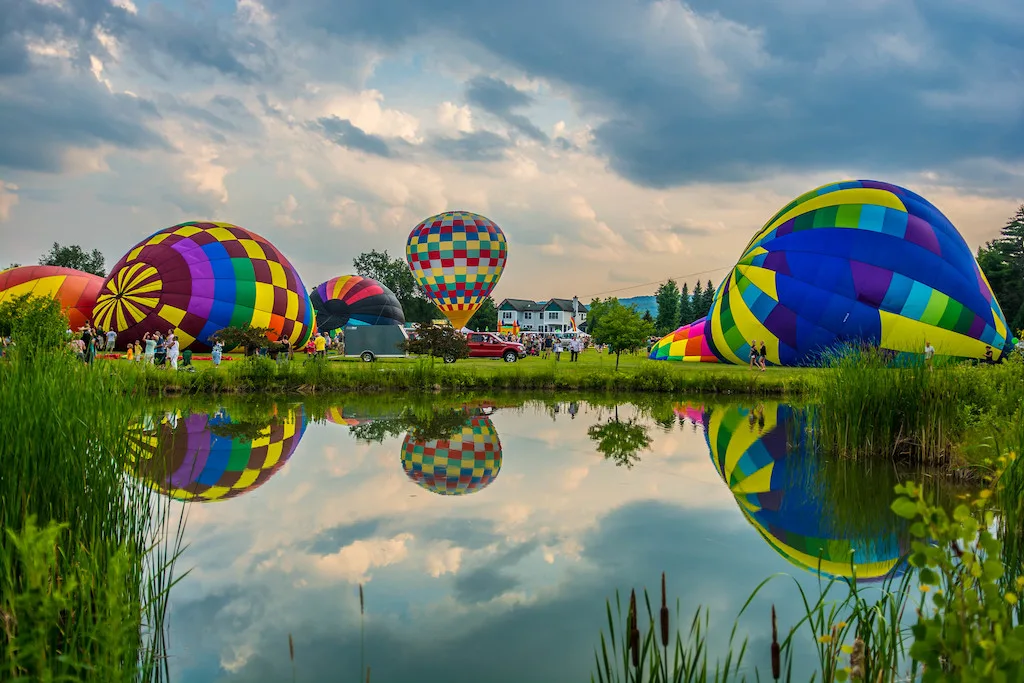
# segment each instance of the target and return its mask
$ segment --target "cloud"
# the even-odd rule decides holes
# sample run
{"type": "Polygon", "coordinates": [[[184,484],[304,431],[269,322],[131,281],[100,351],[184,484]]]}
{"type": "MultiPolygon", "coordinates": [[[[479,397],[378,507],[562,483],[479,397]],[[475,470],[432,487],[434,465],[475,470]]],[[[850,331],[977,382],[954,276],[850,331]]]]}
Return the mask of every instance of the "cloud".
{"type": "Polygon", "coordinates": [[[6,221],[10,218],[11,210],[19,203],[19,197],[17,193],[18,186],[0,180],[0,222],[6,221]]]}
{"type": "Polygon", "coordinates": [[[381,137],[367,133],[354,125],[347,119],[342,119],[332,116],[319,118],[317,122],[325,138],[338,145],[345,148],[387,158],[393,155],[387,142],[381,137]]]}
{"type": "Polygon", "coordinates": [[[481,130],[473,132],[460,134],[454,137],[447,137],[441,136],[430,140],[430,146],[437,154],[452,160],[470,162],[497,161],[505,157],[506,152],[514,146],[508,139],[490,131],[481,130]]]}
{"type": "Polygon", "coordinates": [[[529,120],[526,116],[516,113],[517,110],[527,107],[534,102],[532,97],[513,86],[499,79],[489,76],[477,76],[469,82],[466,92],[466,97],[470,104],[477,106],[492,114],[532,140],[544,143],[548,142],[548,136],[529,120]]]}

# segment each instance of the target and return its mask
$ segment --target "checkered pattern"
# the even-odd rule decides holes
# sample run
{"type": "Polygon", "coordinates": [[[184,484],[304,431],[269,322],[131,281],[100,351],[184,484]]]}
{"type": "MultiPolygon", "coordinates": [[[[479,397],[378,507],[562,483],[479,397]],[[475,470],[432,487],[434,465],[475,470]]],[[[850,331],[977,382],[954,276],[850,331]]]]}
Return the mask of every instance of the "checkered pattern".
{"type": "Polygon", "coordinates": [[[22,266],[0,272],[0,304],[27,295],[53,298],[59,302],[63,311],[68,316],[70,328],[76,330],[92,319],[93,310],[104,279],[92,274],[72,269],[53,266],[22,266]]]}
{"type": "Polygon", "coordinates": [[[441,495],[461,495],[477,491],[489,485],[500,471],[502,457],[500,440],[489,418],[482,416],[469,418],[460,432],[447,440],[417,441],[408,433],[403,443],[402,462],[406,474],[414,481],[425,489],[441,495]]]}
{"type": "Polygon", "coordinates": [[[649,357],[654,360],[668,360],[690,362],[702,362],[717,363],[718,359],[710,348],[706,334],[707,318],[700,318],[699,320],[679,328],[661,339],[652,347],[649,357]]]}
{"type": "Polygon", "coordinates": [[[480,215],[462,211],[454,211],[440,214],[427,219],[414,228],[408,238],[406,252],[407,260],[415,278],[426,294],[451,321],[459,329],[466,324],[484,299],[489,296],[501,275],[507,259],[507,246],[505,237],[498,225],[480,215]]]}
{"type": "Polygon", "coordinates": [[[95,308],[96,322],[101,328],[117,330],[120,344],[134,342],[148,332],[175,330],[183,347],[201,351],[210,350],[209,337],[218,330],[231,326],[269,327],[273,339],[287,336],[293,344],[300,345],[307,341],[314,327],[313,310],[305,286],[288,260],[264,238],[232,224],[189,222],[160,231],[137,245],[115,265],[104,283],[95,308]]]}
{"type": "Polygon", "coordinates": [[[910,545],[905,527],[893,528],[893,533],[880,539],[851,537],[848,529],[837,527],[832,503],[821,496],[820,456],[813,449],[809,440],[805,415],[785,405],[768,403],[755,408],[740,406],[716,406],[703,411],[706,438],[712,460],[722,479],[730,488],[745,518],[772,547],[788,561],[804,569],[817,573],[820,559],[822,573],[827,577],[851,577],[851,559],[856,563],[858,581],[879,580],[903,569],[900,560],[910,545]]]}
{"type": "Polygon", "coordinates": [[[178,500],[203,502],[230,499],[259,487],[283,467],[293,453],[305,430],[306,418],[302,406],[285,410],[253,439],[228,436],[230,432],[218,433],[217,427],[235,424],[228,415],[192,414],[184,416],[176,412],[157,423],[135,425],[128,435],[140,477],[158,491],[178,500]]]}
{"type": "Polygon", "coordinates": [[[765,341],[770,363],[794,366],[814,361],[821,352],[843,341],[867,341],[897,352],[921,353],[928,339],[941,355],[982,358],[987,344],[998,358],[1008,334],[1006,321],[969,247],[950,222],[930,203],[909,190],[878,181],[850,181],[825,186],[799,197],[776,214],[752,239],[735,267],[717,291],[709,318],[711,350],[725,362],[747,363],[751,341],[765,341]]]}

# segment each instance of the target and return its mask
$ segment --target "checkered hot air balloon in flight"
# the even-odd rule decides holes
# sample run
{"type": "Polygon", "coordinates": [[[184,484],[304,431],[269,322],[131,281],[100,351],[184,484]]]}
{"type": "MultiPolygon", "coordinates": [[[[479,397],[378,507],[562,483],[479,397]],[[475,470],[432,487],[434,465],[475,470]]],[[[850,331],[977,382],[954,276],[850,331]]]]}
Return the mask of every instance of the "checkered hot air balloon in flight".
{"type": "Polygon", "coordinates": [[[498,282],[507,260],[507,245],[504,233],[497,224],[480,215],[464,211],[451,211],[427,218],[413,229],[407,241],[406,251],[407,261],[417,282],[427,296],[451,322],[456,329],[464,328],[476,311],[498,282]]]}
{"type": "Polygon", "coordinates": [[[284,255],[266,239],[252,232],[228,223],[188,222],[161,230],[132,248],[114,267],[104,283],[95,307],[95,321],[100,327],[117,331],[122,345],[142,338],[145,333],[173,329],[183,349],[210,350],[210,335],[229,326],[269,327],[272,340],[287,336],[293,345],[303,345],[309,338],[314,326],[314,315],[308,294],[297,272],[284,255]]]}

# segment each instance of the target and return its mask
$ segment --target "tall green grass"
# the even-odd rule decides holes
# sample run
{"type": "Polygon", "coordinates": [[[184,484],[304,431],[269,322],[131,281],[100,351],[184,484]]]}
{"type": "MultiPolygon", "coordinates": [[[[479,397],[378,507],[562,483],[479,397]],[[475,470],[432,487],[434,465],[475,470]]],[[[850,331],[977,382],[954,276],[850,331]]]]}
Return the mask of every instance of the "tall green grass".
{"type": "Polygon", "coordinates": [[[180,543],[181,523],[174,529],[165,500],[131,480],[126,429],[137,411],[128,386],[77,361],[59,348],[22,354],[20,349],[0,364],[0,606],[0,679],[35,681],[154,681],[166,678],[166,644],[163,636],[168,592],[173,582],[173,563],[180,543]]]}

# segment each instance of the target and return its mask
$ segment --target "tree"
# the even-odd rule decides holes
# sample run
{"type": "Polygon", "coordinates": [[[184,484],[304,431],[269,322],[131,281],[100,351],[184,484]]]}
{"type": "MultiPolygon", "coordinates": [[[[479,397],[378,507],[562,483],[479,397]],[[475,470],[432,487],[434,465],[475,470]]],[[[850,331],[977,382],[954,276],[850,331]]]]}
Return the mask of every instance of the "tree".
{"type": "Polygon", "coordinates": [[[12,263],[5,268],[2,270],[7,270],[19,267],[22,265],[19,263],[12,263]]]}
{"type": "Polygon", "coordinates": [[[477,330],[496,331],[498,328],[498,312],[494,301],[492,297],[488,296],[482,301],[480,306],[468,323],[470,329],[477,330]]]}
{"type": "Polygon", "coordinates": [[[680,296],[679,313],[679,327],[686,325],[693,321],[692,311],[693,309],[688,284],[684,283],[681,290],[680,296]]]}
{"type": "Polygon", "coordinates": [[[386,250],[382,251],[373,250],[361,253],[352,261],[358,275],[374,279],[390,289],[401,302],[407,322],[428,323],[438,316],[438,311],[434,305],[424,297],[408,265],[403,259],[391,257],[386,250]]]}
{"type": "Polygon", "coordinates": [[[671,279],[659,286],[656,295],[657,307],[656,330],[659,335],[664,335],[676,329],[679,315],[680,292],[676,282],[671,279]]]}
{"type": "Polygon", "coordinates": [[[78,245],[64,245],[54,242],[51,250],[40,258],[39,265],[56,266],[75,269],[93,274],[104,278],[106,274],[104,263],[105,259],[101,252],[95,249],[87,253],[78,245]]]}
{"type": "Polygon", "coordinates": [[[612,300],[617,301],[617,299],[611,297],[603,301],[599,298],[592,299],[588,307],[587,320],[585,324],[587,333],[593,334],[601,317],[612,300]]]}
{"type": "Polygon", "coordinates": [[[711,280],[708,280],[703,291],[701,305],[701,314],[694,319],[707,316],[709,314],[714,301],[715,293],[715,288],[711,280]]]}
{"type": "Polygon", "coordinates": [[[261,348],[269,344],[270,328],[242,326],[230,326],[216,332],[210,336],[210,342],[221,341],[226,350],[244,348],[246,356],[252,356],[261,348]]]}
{"type": "Polygon", "coordinates": [[[618,406],[615,406],[614,419],[610,418],[606,423],[598,423],[588,428],[588,434],[591,439],[597,442],[597,450],[607,459],[613,460],[617,466],[625,466],[630,470],[640,459],[639,452],[648,449],[652,441],[646,427],[634,418],[624,421],[620,421],[618,413],[618,406]]]}
{"type": "Polygon", "coordinates": [[[27,294],[7,299],[0,306],[0,336],[10,336],[14,343],[14,350],[22,359],[31,360],[60,348],[68,341],[66,334],[68,319],[63,313],[59,303],[51,297],[27,294]]]}
{"type": "Polygon", "coordinates": [[[445,362],[453,362],[459,358],[467,358],[469,354],[468,342],[464,336],[449,325],[435,325],[428,323],[419,323],[416,327],[412,336],[409,340],[403,343],[403,349],[409,353],[444,358],[445,362]]]}
{"type": "Polygon", "coordinates": [[[650,323],[654,326],[655,320],[651,315],[649,310],[645,310],[642,319],[646,322],[650,323]]]}
{"type": "Polygon", "coordinates": [[[979,266],[985,275],[1013,333],[1019,332],[1024,326],[1024,205],[1022,205],[1002,229],[998,238],[978,249],[977,259],[979,266]]]}
{"type": "Polygon", "coordinates": [[[606,308],[602,312],[598,322],[592,333],[595,341],[601,344],[607,344],[609,348],[616,356],[616,371],[619,366],[620,356],[623,351],[633,351],[645,348],[647,339],[653,332],[653,326],[648,322],[644,321],[634,307],[626,307],[613,298],[605,304],[606,308]]]}
{"type": "Polygon", "coordinates": [[[703,288],[699,279],[694,288],[691,299],[691,323],[703,316],[702,310],[703,298],[703,288]]]}

